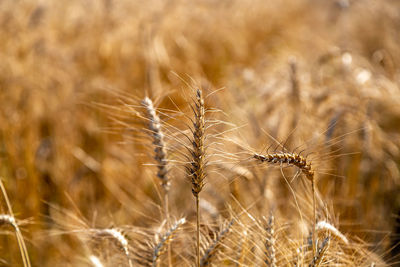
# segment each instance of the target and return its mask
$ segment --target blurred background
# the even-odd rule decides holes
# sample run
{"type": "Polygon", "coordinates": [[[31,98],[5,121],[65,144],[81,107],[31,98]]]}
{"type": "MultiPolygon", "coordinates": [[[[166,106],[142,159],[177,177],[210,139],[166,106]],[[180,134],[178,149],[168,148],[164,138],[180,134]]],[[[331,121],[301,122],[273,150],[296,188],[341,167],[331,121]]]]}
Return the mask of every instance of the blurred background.
{"type": "MultiPolygon", "coordinates": [[[[287,139],[290,148],[305,144],[308,152],[328,150],[325,156],[315,157],[316,165],[329,165],[318,176],[318,188],[338,220],[342,231],[359,237],[372,245],[373,250],[388,260],[400,253],[397,244],[400,232],[400,71],[400,2],[395,0],[300,0],[296,1],[230,0],[215,1],[157,0],[140,1],[122,0],[71,0],[67,1],[1,0],[0,9],[0,170],[15,213],[21,224],[33,265],[52,266],[74,265],[71,256],[77,248],[77,240],[63,234],[62,224],[84,226],[66,214],[77,213],[86,226],[109,227],[116,225],[134,225],[146,227],[152,224],[144,221],[142,214],[157,214],[159,199],[155,191],[154,170],[145,165],[152,161],[152,149],[146,149],[127,127],[116,126],[111,118],[120,115],[121,100],[127,103],[138,103],[147,94],[161,108],[188,111],[185,82],[193,80],[208,93],[216,92],[205,104],[220,109],[226,114],[222,119],[245,127],[239,131],[253,149],[271,145],[271,140],[262,131],[282,141],[287,139]],[[317,132],[324,140],[317,147],[307,143],[317,132]]],[[[12,236],[2,235],[0,239],[1,261],[6,266],[17,266],[20,261],[16,242],[12,236]]],[[[172,198],[176,216],[186,214],[188,204],[179,204],[181,187],[176,185],[172,198]]],[[[286,191],[284,182],[268,186],[273,192],[286,191]]],[[[255,189],[238,178],[240,187],[252,194],[255,189]]],[[[121,115],[128,125],[137,125],[139,120],[121,115]]]]}

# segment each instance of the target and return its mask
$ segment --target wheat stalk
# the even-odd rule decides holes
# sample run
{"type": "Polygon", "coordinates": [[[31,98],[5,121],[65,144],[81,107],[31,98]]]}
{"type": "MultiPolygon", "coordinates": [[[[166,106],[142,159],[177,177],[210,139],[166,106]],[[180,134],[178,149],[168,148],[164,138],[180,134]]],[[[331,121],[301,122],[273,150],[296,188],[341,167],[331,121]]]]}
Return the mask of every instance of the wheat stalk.
{"type": "Polygon", "coordinates": [[[289,63],[290,68],[290,72],[291,90],[291,99],[294,106],[298,107],[300,100],[300,91],[298,78],[297,69],[297,64],[295,58],[291,59],[289,63]]]}

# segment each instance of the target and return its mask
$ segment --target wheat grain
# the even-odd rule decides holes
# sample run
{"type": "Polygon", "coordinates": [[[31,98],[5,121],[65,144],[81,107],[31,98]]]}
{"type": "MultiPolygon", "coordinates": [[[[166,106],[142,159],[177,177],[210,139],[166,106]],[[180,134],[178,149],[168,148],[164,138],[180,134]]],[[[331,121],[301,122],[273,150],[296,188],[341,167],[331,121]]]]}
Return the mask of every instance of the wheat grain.
{"type": "Polygon", "coordinates": [[[147,113],[148,125],[149,129],[150,129],[153,140],[155,156],[154,157],[158,164],[157,165],[158,169],[157,176],[161,181],[161,184],[165,191],[169,191],[170,183],[168,175],[168,162],[167,157],[166,146],[164,140],[164,135],[162,131],[160,119],[155,110],[153,103],[151,99],[146,97],[142,100],[142,104],[145,108],[147,113]]]}

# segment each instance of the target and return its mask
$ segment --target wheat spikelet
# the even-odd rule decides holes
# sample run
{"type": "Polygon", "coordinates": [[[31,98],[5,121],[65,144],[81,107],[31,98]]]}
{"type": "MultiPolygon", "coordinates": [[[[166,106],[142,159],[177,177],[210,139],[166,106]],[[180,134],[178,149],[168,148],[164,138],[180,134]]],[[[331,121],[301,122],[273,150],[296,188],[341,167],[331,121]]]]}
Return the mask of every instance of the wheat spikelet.
{"type": "Polygon", "coordinates": [[[174,237],[175,234],[182,225],[186,222],[185,218],[183,218],[179,220],[170,228],[168,230],[161,238],[155,246],[153,251],[152,264],[153,267],[157,266],[159,258],[160,258],[163,253],[165,253],[166,245],[170,243],[174,237]]]}
{"type": "Polygon", "coordinates": [[[268,219],[268,222],[266,228],[267,235],[268,235],[265,242],[265,264],[268,266],[272,267],[276,267],[276,261],[275,240],[275,235],[274,216],[271,214],[268,219]]]}
{"type": "Polygon", "coordinates": [[[151,99],[146,97],[142,100],[142,104],[145,108],[147,113],[148,125],[149,129],[150,129],[153,140],[155,156],[154,157],[158,164],[157,166],[158,168],[157,177],[161,180],[161,184],[165,191],[168,192],[170,185],[168,174],[168,164],[166,148],[164,140],[164,135],[161,128],[160,118],[157,114],[151,99]]]}
{"type": "Polygon", "coordinates": [[[200,266],[207,266],[209,265],[212,258],[218,250],[219,247],[226,236],[229,232],[234,222],[235,221],[231,220],[230,223],[219,232],[218,233],[215,239],[205,248],[204,249],[203,257],[202,257],[200,262],[200,266]]]}

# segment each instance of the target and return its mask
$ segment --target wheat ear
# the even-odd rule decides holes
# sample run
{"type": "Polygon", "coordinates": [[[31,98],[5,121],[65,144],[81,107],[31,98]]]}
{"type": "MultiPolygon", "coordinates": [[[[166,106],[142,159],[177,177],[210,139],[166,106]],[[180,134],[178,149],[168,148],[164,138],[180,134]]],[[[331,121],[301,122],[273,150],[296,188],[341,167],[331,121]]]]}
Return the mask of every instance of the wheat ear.
{"type": "Polygon", "coordinates": [[[165,249],[166,245],[170,244],[176,233],[182,225],[186,222],[185,218],[183,218],[179,220],[170,228],[168,230],[161,238],[157,244],[155,246],[153,251],[152,266],[154,267],[158,266],[158,261],[164,252],[165,254],[165,249]]]}
{"type": "MultiPolygon", "coordinates": [[[[167,151],[161,126],[161,121],[155,110],[153,103],[151,99],[146,96],[142,101],[142,105],[145,107],[147,115],[148,122],[148,126],[150,130],[152,135],[155,155],[154,157],[158,165],[157,164],[158,169],[157,176],[161,181],[161,185],[163,189],[164,201],[163,205],[164,207],[165,219],[169,225],[169,198],[168,194],[170,186],[170,181],[168,175],[168,168],[167,151]]],[[[171,265],[171,252],[168,244],[168,261],[170,267],[171,265]]]]}
{"type": "Polygon", "coordinates": [[[276,261],[275,240],[275,231],[274,218],[273,214],[271,214],[268,219],[267,225],[266,227],[267,237],[265,243],[265,264],[268,266],[272,267],[276,267],[276,261]]]}
{"type": "Polygon", "coordinates": [[[205,138],[205,112],[204,101],[201,90],[197,88],[196,98],[193,109],[194,117],[192,133],[193,135],[192,146],[188,148],[190,152],[190,160],[189,164],[186,168],[187,172],[192,184],[192,192],[195,198],[196,206],[196,230],[197,236],[196,253],[197,257],[196,262],[198,267],[200,266],[200,225],[199,202],[199,195],[203,188],[204,184],[204,180],[206,176],[205,171],[205,148],[204,144],[205,138]]]}
{"type": "Polygon", "coordinates": [[[213,256],[217,252],[220,245],[226,236],[229,232],[234,222],[235,221],[231,220],[230,223],[219,232],[218,233],[216,237],[208,246],[204,251],[203,256],[201,259],[200,265],[201,267],[208,266],[213,256]]]}
{"type": "Polygon", "coordinates": [[[256,159],[262,162],[273,163],[286,164],[298,167],[301,171],[307,178],[307,179],[311,181],[311,185],[313,198],[313,223],[312,236],[313,258],[316,252],[315,245],[316,211],[315,188],[314,171],[310,162],[308,162],[305,158],[300,155],[296,153],[280,152],[282,153],[270,153],[263,155],[255,153],[253,156],[256,159]]]}
{"type": "Polygon", "coordinates": [[[311,163],[309,162],[303,157],[295,153],[290,153],[284,152],[282,153],[271,153],[263,155],[257,153],[253,155],[254,158],[262,162],[275,163],[284,163],[290,165],[297,166],[306,176],[310,181],[314,180],[314,172],[312,168],[311,163]]]}
{"type": "Polygon", "coordinates": [[[115,241],[118,246],[123,250],[128,260],[129,267],[133,267],[132,262],[130,257],[129,246],[128,240],[126,238],[120,231],[114,228],[109,228],[111,229],[96,229],[94,230],[97,236],[102,237],[108,237],[115,241]]]}
{"type": "MultiPolygon", "coordinates": [[[[164,135],[162,131],[160,118],[157,114],[151,99],[147,97],[142,100],[142,105],[145,107],[147,115],[148,122],[148,126],[150,130],[153,140],[153,144],[155,147],[154,151],[155,153],[154,157],[158,164],[157,165],[158,169],[157,176],[161,181],[161,185],[164,190],[166,196],[168,192],[170,187],[170,181],[168,175],[168,162],[167,157],[166,146],[164,140],[164,135]]],[[[167,203],[163,203],[165,204],[167,210],[168,208],[167,203]]]]}
{"type": "Polygon", "coordinates": [[[335,227],[331,224],[325,221],[319,221],[316,225],[316,231],[317,233],[322,232],[328,232],[330,235],[335,237],[340,240],[345,244],[347,245],[349,244],[349,240],[335,227]]]}
{"type": "Polygon", "coordinates": [[[11,225],[14,229],[21,255],[24,267],[30,267],[31,265],[27,248],[26,247],[23,236],[13,214],[12,208],[9,200],[4,186],[1,177],[0,179],[0,187],[7,206],[9,214],[4,214],[0,215],[0,224],[6,224],[11,225]]]}

